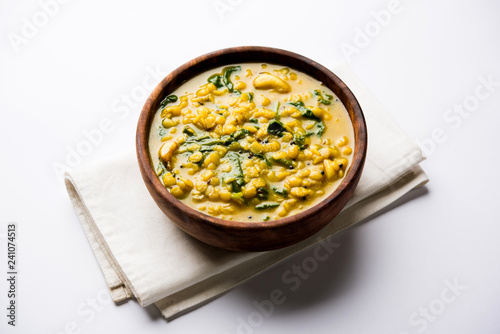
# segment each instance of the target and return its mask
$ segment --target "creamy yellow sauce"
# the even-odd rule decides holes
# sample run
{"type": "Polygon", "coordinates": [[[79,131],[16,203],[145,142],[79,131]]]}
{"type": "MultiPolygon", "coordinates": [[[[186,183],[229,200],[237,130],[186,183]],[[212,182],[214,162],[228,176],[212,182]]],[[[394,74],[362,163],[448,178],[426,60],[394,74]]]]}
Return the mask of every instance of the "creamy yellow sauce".
{"type": "Polygon", "coordinates": [[[348,171],[354,150],[354,132],[347,110],[331,90],[315,79],[306,74],[280,65],[246,63],[216,68],[201,74],[186,82],[165,98],[153,119],[149,142],[151,160],[160,180],[171,193],[184,203],[206,214],[224,219],[249,222],[274,220],[298,213],[314,205],[332,193],[348,171]]]}

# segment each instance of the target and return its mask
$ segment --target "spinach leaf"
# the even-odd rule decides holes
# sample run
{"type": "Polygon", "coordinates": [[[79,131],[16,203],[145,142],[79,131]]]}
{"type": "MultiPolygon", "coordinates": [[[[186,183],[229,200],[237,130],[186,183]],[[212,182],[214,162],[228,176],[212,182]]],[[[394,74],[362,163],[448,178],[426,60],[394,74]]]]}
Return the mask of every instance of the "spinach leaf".
{"type": "Polygon", "coordinates": [[[248,101],[251,102],[253,101],[254,95],[252,92],[248,92],[247,94],[248,98],[248,101]]]}
{"type": "Polygon", "coordinates": [[[272,120],[271,122],[270,120],[267,130],[268,134],[277,135],[275,136],[281,137],[283,136],[283,132],[287,131],[286,130],[282,123],[280,121],[276,120],[272,120]]]}
{"type": "Polygon", "coordinates": [[[279,112],[280,106],[281,105],[279,101],[278,100],[276,107],[275,113],[276,113],[275,119],[278,121],[280,120],[280,116],[279,112]]]}
{"type": "Polygon", "coordinates": [[[253,153],[253,155],[265,161],[265,162],[268,167],[272,167],[272,164],[267,158],[264,154],[260,153],[253,153]]]}
{"type": "Polygon", "coordinates": [[[240,191],[238,192],[233,192],[231,195],[231,199],[237,203],[242,205],[247,204],[247,203],[244,197],[243,198],[243,194],[240,189],[240,191]]]}
{"type": "MultiPolygon", "coordinates": [[[[232,73],[241,70],[241,66],[234,66],[230,67],[227,67],[222,70],[222,73],[217,73],[210,76],[207,80],[210,83],[214,84],[218,89],[223,87],[223,86],[227,87],[228,91],[232,93],[234,90],[234,86],[230,79],[231,72],[232,73]]],[[[239,91],[238,92],[241,94],[239,91]]]]}
{"type": "Polygon", "coordinates": [[[214,149],[216,145],[202,145],[202,147],[198,150],[203,153],[204,152],[212,152],[214,149]]]}
{"type": "Polygon", "coordinates": [[[224,86],[223,81],[222,83],[222,78],[221,74],[213,74],[206,80],[210,83],[214,84],[218,89],[224,86]]]}
{"type": "Polygon", "coordinates": [[[322,120],[316,116],[314,114],[311,110],[306,107],[302,101],[298,101],[296,102],[292,102],[288,103],[290,104],[297,108],[301,113],[302,117],[314,120],[317,122],[316,127],[320,128],[318,129],[320,130],[316,133],[319,137],[320,136],[324,133],[325,127],[325,126],[322,120]]]}
{"type": "Polygon", "coordinates": [[[241,128],[242,129],[239,129],[235,132],[230,135],[225,136],[221,137],[221,142],[224,146],[228,146],[237,141],[246,137],[246,136],[250,134],[249,130],[241,128]]]}
{"type": "Polygon", "coordinates": [[[305,141],[306,137],[304,134],[300,133],[295,133],[293,136],[294,140],[293,138],[294,143],[298,146],[300,150],[304,150],[306,148],[305,141]]]}
{"type": "Polygon", "coordinates": [[[306,118],[318,121],[320,121],[320,119],[314,115],[314,114],[311,110],[306,107],[302,101],[299,101],[295,102],[290,102],[289,104],[293,105],[294,107],[298,109],[303,117],[306,118]]]}
{"type": "Polygon", "coordinates": [[[324,132],[325,128],[325,126],[323,122],[322,121],[317,123],[316,122],[316,127],[320,128],[319,129],[319,132],[318,130],[317,135],[321,137],[324,132]]]}
{"type": "Polygon", "coordinates": [[[241,191],[241,187],[245,184],[243,172],[241,165],[242,158],[238,153],[231,151],[226,154],[227,159],[231,162],[232,167],[231,172],[230,172],[225,175],[231,176],[235,178],[235,180],[231,182],[231,189],[233,193],[235,192],[239,192],[241,191]]]}
{"type": "Polygon", "coordinates": [[[261,187],[257,188],[257,198],[261,199],[265,199],[267,200],[269,196],[269,192],[267,188],[268,187],[261,187]]]}
{"type": "Polygon", "coordinates": [[[258,210],[269,210],[277,208],[279,205],[279,203],[272,202],[268,202],[266,203],[262,203],[255,206],[255,209],[258,210]]]}
{"type": "Polygon", "coordinates": [[[189,126],[185,126],[183,130],[183,134],[184,133],[191,137],[191,136],[195,136],[196,134],[196,132],[189,126]]]}
{"type": "Polygon", "coordinates": [[[166,167],[161,160],[160,160],[157,167],[156,172],[157,176],[162,177],[165,173],[167,169],[166,167]]]}
{"type": "Polygon", "coordinates": [[[291,168],[293,168],[293,162],[291,160],[287,159],[276,159],[272,157],[269,159],[273,162],[284,165],[285,166],[291,168]]]}
{"type": "Polygon", "coordinates": [[[233,92],[234,88],[233,84],[230,79],[230,77],[231,73],[242,70],[240,66],[233,66],[231,67],[226,67],[223,71],[222,76],[222,80],[225,86],[228,88],[229,92],[233,92]]]}
{"type": "Polygon", "coordinates": [[[268,221],[271,219],[269,218],[271,217],[267,216],[263,218],[263,221],[268,221]]]}
{"type": "Polygon", "coordinates": [[[248,135],[250,134],[249,130],[242,128],[241,128],[234,133],[231,135],[234,135],[234,141],[236,141],[244,138],[248,135]]]}
{"type": "Polygon", "coordinates": [[[231,182],[231,192],[235,193],[236,192],[241,192],[241,186],[240,186],[235,182],[231,182]]]}
{"type": "Polygon", "coordinates": [[[282,188],[280,189],[276,187],[273,187],[273,191],[277,194],[285,198],[287,198],[288,194],[288,192],[286,188],[282,188]]]}
{"type": "Polygon", "coordinates": [[[248,120],[250,121],[249,122],[256,124],[258,124],[258,120],[256,118],[252,118],[248,120]]]}
{"type": "Polygon", "coordinates": [[[334,97],[333,96],[325,94],[326,97],[330,99],[328,100],[325,100],[321,91],[319,90],[314,90],[314,96],[315,94],[318,98],[318,101],[323,104],[325,105],[329,105],[332,103],[329,100],[330,100],[334,97]]]}
{"type": "Polygon", "coordinates": [[[198,143],[203,146],[214,146],[222,143],[221,140],[217,139],[207,136],[203,137],[198,139],[198,143]]]}
{"type": "Polygon", "coordinates": [[[222,144],[222,141],[219,139],[213,138],[207,135],[200,137],[196,131],[189,126],[185,126],[182,132],[188,135],[187,140],[181,145],[185,147],[192,144],[198,144],[202,146],[199,151],[203,152],[207,152],[211,151],[218,145],[222,144]]]}
{"type": "Polygon", "coordinates": [[[205,136],[203,137],[189,137],[182,145],[182,146],[186,146],[192,144],[198,144],[202,146],[215,146],[223,143],[218,139],[212,138],[209,136],[205,136]]]}
{"type": "Polygon", "coordinates": [[[178,99],[179,98],[175,95],[170,95],[168,96],[162,100],[160,104],[160,108],[165,108],[168,104],[169,103],[173,103],[177,101],[178,99]]]}

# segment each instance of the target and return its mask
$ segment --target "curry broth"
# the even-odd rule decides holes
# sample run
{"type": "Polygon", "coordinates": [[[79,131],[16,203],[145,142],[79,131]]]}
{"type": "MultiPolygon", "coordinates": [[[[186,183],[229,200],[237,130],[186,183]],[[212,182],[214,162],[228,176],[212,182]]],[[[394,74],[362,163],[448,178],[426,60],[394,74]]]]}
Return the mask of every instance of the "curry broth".
{"type": "Polygon", "coordinates": [[[213,69],[199,75],[186,82],[164,99],[153,120],[149,140],[151,161],[161,181],[172,194],[189,206],[207,214],[224,219],[239,221],[264,221],[282,218],[302,211],[316,204],[333,192],[348,171],[354,151],[354,132],[347,110],[331,90],[307,74],[278,65],[254,63],[247,63],[213,69]]]}

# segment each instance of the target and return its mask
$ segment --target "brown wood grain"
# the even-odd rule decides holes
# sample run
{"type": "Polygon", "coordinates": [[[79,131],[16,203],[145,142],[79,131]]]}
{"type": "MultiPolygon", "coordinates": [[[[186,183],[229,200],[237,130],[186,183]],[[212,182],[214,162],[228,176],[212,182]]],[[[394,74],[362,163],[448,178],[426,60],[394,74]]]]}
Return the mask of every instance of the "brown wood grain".
{"type": "Polygon", "coordinates": [[[179,67],[162,80],[150,95],[143,108],[138,121],[136,140],[137,157],[141,173],[148,190],[158,206],[177,226],[192,236],[208,244],[234,251],[262,251],[276,249],[294,244],[316,233],[333,220],[352,196],[361,176],[366,157],[367,145],[367,130],[365,120],[360,105],[351,91],[335,74],[321,65],[303,56],[285,50],[255,46],[245,46],[219,50],[196,58],[179,67]],[[345,106],[353,124],[355,136],[355,147],[351,167],[337,189],[320,203],[295,215],[276,220],[264,222],[239,222],[219,219],[200,212],[186,205],[171,195],[158,178],[150,160],[148,140],[152,121],[162,99],[179,87],[182,83],[207,70],[221,66],[249,62],[269,63],[288,66],[308,74],[322,82],[334,92],[345,106]]]}

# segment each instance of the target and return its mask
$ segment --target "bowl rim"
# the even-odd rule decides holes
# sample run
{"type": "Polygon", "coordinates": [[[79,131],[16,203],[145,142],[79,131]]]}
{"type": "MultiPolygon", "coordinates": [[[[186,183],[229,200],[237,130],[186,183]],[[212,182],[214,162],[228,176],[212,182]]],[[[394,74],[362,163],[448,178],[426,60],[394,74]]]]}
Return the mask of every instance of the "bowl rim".
{"type": "MultiPolygon", "coordinates": [[[[143,178],[148,181],[156,193],[166,200],[180,212],[189,217],[189,221],[196,221],[200,219],[216,228],[230,228],[234,230],[256,230],[282,228],[305,219],[310,215],[325,209],[346,191],[351,182],[356,182],[356,175],[362,171],[366,157],[367,147],[367,130],[365,118],[360,105],[353,93],[340,78],[326,67],[302,55],[282,49],[260,46],[241,46],[217,50],[197,57],[183,64],[168,74],[154,89],[146,101],[141,111],[138,122],[136,136],[136,150],[138,162],[143,178]],[[174,89],[201,73],[210,69],[226,65],[235,64],[230,62],[218,63],[216,59],[222,55],[229,55],[248,51],[272,53],[278,56],[286,56],[322,72],[327,76],[331,78],[351,103],[352,112],[358,121],[359,130],[357,135],[352,117],[350,117],[355,133],[355,149],[350,167],[346,175],[332,193],[318,203],[298,213],[276,220],[248,222],[228,220],[214,217],[192,208],[175,197],[164,187],[155,172],[151,161],[149,149],[149,136],[153,118],[158,109],[154,108],[157,101],[170,93],[163,94],[164,89],[176,77],[187,74],[188,77],[178,83],[174,89]],[[198,72],[190,73],[192,67],[206,61],[210,66],[198,72]]],[[[270,62],[265,63],[288,66],[289,65],[270,62]]],[[[262,62],[256,59],[256,63],[262,62]]],[[[306,73],[316,79],[313,75],[306,73]]]]}

